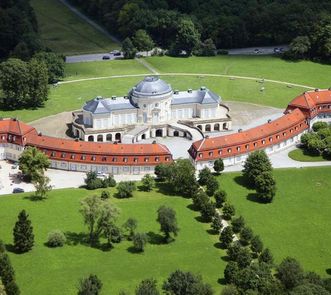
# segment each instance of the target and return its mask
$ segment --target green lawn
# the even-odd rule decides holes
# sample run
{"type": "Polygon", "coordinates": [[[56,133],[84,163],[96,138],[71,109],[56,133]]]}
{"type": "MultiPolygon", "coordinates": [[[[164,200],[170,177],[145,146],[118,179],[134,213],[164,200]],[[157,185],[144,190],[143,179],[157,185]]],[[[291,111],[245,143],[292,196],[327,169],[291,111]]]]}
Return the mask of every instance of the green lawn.
{"type": "Polygon", "coordinates": [[[31,3],[36,13],[42,40],[46,46],[57,52],[65,55],[69,55],[91,53],[106,52],[119,47],[119,45],[112,42],[108,37],[96,30],[91,26],[73,13],[58,0],[32,0],[31,3]]]}
{"type": "Polygon", "coordinates": [[[208,225],[200,223],[194,219],[198,214],[187,208],[191,200],[173,196],[165,196],[155,191],[150,193],[136,192],[133,199],[121,200],[111,199],[121,210],[119,226],[129,217],[138,219],[138,232],[153,232],[158,240],[159,226],[156,221],[156,211],[159,206],[164,204],[170,206],[176,210],[180,231],[176,241],[167,245],[161,244],[148,244],[144,254],[133,254],[127,250],[133,243],[126,241],[115,245],[114,249],[107,252],[80,244],[74,245],[66,245],[62,248],[50,249],[44,245],[49,231],[56,229],[77,234],[86,231],[79,213],[79,200],[86,195],[94,193],[81,189],[52,191],[47,201],[32,201],[26,198],[27,194],[4,196],[0,198],[0,237],[8,244],[12,244],[12,230],[19,211],[25,208],[30,215],[34,229],[36,243],[32,251],[21,255],[9,253],[16,272],[17,280],[23,294],[35,295],[40,294],[75,294],[78,279],[91,273],[97,274],[101,279],[104,285],[102,294],[118,294],[120,289],[126,289],[132,294],[136,285],[143,279],[152,277],[158,280],[160,285],[170,272],[179,269],[201,274],[206,282],[210,283],[218,294],[221,288],[217,280],[222,277],[225,264],[220,258],[225,252],[214,247],[218,237],[207,233],[208,225]]]}
{"type": "Polygon", "coordinates": [[[283,169],[274,171],[277,184],[277,194],[274,200],[271,204],[262,204],[254,201],[254,191],[250,191],[240,185],[241,181],[240,174],[233,173],[229,174],[225,174],[220,177],[221,186],[228,192],[230,202],[235,206],[238,215],[243,215],[249,225],[256,234],[260,235],[266,247],[270,248],[278,264],[285,256],[291,256],[297,258],[306,270],[315,271],[321,275],[326,277],[326,270],[331,268],[330,258],[331,252],[330,244],[331,242],[331,221],[330,217],[331,203],[330,193],[331,189],[331,167],[321,167],[319,168],[283,169]]]}
{"type": "Polygon", "coordinates": [[[312,155],[308,153],[303,149],[299,148],[289,152],[288,155],[290,158],[296,161],[305,162],[313,162],[328,161],[327,159],[320,155],[312,155]]]}
{"type": "Polygon", "coordinates": [[[324,65],[307,61],[291,62],[285,61],[277,57],[267,56],[227,56],[205,57],[175,58],[165,57],[151,57],[146,60],[162,73],[175,72],[221,74],[254,77],[277,80],[310,86],[312,87],[327,88],[331,86],[329,77],[331,72],[331,65],[324,65]]]}

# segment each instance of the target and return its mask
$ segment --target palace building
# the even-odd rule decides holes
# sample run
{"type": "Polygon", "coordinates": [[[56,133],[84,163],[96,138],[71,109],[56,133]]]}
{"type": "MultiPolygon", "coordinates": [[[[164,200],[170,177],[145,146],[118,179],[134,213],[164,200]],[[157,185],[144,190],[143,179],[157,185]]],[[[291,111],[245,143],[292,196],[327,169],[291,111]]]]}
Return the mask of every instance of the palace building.
{"type": "Polygon", "coordinates": [[[214,131],[231,130],[231,119],[228,113],[229,109],[222,103],[221,97],[205,87],[195,90],[190,89],[186,91],[173,90],[171,86],[164,81],[155,76],[147,76],[130,91],[127,96],[121,97],[114,97],[109,98],[97,97],[85,103],[81,111],[75,112],[73,114],[72,132],[75,137],[85,141],[134,143],[143,139],[158,137],[175,136],[180,136],[192,139],[192,129],[199,129],[201,133],[214,131]]]}
{"type": "MultiPolygon", "coordinates": [[[[132,143],[128,144],[118,143],[93,142],[78,140],[57,138],[43,135],[37,132],[35,128],[15,119],[0,119],[0,160],[7,159],[17,162],[21,154],[26,147],[35,147],[46,154],[50,160],[52,168],[65,170],[86,172],[91,171],[97,171],[114,174],[140,174],[153,173],[155,166],[161,163],[170,163],[174,160],[171,153],[165,145],[155,143],[149,144],[132,143]]],[[[311,128],[313,123],[320,121],[331,122],[331,89],[325,90],[316,89],[315,91],[308,91],[292,100],[285,111],[283,116],[275,120],[247,130],[238,130],[238,133],[213,137],[206,136],[202,139],[194,142],[188,151],[190,159],[197,169],[208,167],[212,168],[215,160],[219,158],[223,158],[225,166],[241,163],[247,158],[249,153],[258,150],[265,150],[267,154],[276,152],[299,142],[301,136],[311,128]]],[[[147,121],[152,120],[157,101],[147,101],[145,105],[153,105],[151,113],[147,111],[147,121]]],[[[162,121],[163,116],[169,115],[169,110],[177,112],[181,108],[172,107],[166,112],[157,111],[159,120],[162,121]]],[[[144,120],[144,106],[137,114],[137,120],[144,120]]],[[[195,112],[208,109],[193,103],[191,107],[196,106],[195,112]]],[[[162,103],[167,102],[166,98],[162,103]]]]}

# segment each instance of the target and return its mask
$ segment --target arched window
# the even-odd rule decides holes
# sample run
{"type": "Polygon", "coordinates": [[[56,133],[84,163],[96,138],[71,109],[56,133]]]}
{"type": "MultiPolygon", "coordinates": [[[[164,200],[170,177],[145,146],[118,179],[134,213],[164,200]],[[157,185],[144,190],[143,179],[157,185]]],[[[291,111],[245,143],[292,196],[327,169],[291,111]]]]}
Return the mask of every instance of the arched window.
{"type": "Polygon", "coordinates": [[[198,127],[201,131],[202,129],[202,125],[197,125],[197,129],[198,127]]]}
{"type": "Polygon", "coordinates": [[[223,130],[227,130],[227,124],[225,123],[223,123],[223,130]]]}
{"type": "Polygon", "coordinates": [[[214,123],[214,131],[219,131],[220,129],[220,124],[216,123],[215,125],[214,123]]]}
{"type": "Polygon", "coordinates": [[[121,139],[121,134],[120,133],[116,133],[115,136],[115,140],[116,140],[120,141],[121,139]]]}
{"type": "Polygon", "coordinates": [[[88,137],[88,141],[93,142],[94,141],[94,137],[95,136],[91,135],[89,136],[88,137]]]}
{"type": "Polygon", "coordinates": [[[178,131],[174,131],[174,136],[177,137],[179,136],[179,132],[178,131]]]}
{"type": "Polygon", "coordinates": [[[97,138],[98,143],[99,142],[103,142],[103,135],[98,135],[97,138]]]}
{"type": "Polygon", "coordinates": [[[162,137],[163,135],[163,130],[161,129],[157,129],[156,132],[156,137],[162,137]]]}
{"type": "Polygon", "coordinates": [[[209,124],[208,123],[205,127],[205,131],[208,132],[212,131],[211,130],[211,125],[209,124]]]}
{"type": "Polygon", "coordinates": [[[112,134],[107,134],[106,137],[106,141],[112,141],[112,134]]]}

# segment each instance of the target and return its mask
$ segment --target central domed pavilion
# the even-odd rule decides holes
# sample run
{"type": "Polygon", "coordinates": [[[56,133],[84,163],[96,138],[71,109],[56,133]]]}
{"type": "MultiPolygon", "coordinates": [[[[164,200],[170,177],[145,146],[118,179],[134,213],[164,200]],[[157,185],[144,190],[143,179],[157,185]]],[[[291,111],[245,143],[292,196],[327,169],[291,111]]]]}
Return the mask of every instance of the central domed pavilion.
{"type": "Polygon", "coordinates": [[[110,98],[104,98],[99,96],[91,100],[86,102],[81,111],[73,113],[73,124],[72,130],[75,137],[85,140],[92,141],[117,141],[134,142],[151,137],[180,136],[192,138],[192,129],[190,133],[190,128],[200,129],[200,133],[225,130],[231,129],[231,119],[228,113],[229,109],[222,104],[221,97],[203,86],[197,90],[188,89],[187,91],[183,91],[173,90],[170,84],[156,76],[147,76],[130,90],[127,96],[119,97],[113,96],[110,98]]]}

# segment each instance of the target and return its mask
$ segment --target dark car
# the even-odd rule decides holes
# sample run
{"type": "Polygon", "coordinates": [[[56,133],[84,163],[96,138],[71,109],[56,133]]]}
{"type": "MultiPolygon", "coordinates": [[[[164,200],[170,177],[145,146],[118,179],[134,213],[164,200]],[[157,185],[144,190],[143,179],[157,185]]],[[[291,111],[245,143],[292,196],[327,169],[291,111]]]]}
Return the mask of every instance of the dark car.
{"type": "Polygon", "coordinates": [[[118,50],[112,50],[114,51],[109,52],[115,56],[121,56],[121,52],[118,50]]]}
{"type": "Polygon", "coordinates": [[[110,58],[110,56],[106,55],[105,55],[101,58],[104,60],[109,60],[110,58]]]}
{"type": "Polygon", "coordinates": [[[14,188],[13,191],[13,193],[24,193],[24,189],[20,188],[14,188]]]}

